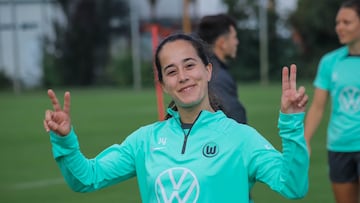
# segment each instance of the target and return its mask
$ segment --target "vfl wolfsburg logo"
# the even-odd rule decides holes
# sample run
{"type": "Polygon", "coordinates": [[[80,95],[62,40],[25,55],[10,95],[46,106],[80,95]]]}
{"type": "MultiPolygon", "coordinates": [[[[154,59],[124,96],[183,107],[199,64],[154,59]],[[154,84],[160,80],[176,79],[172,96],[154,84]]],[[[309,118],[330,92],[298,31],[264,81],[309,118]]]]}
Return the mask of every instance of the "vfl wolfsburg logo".
{"type": "Polygon", "coordinates": [[[200,189],[199,183],[194,173],[186,168],[178,167],[174,167],[176,168],[171,168],[162,172],[157,178],[155,184],[155,191],[158,203],[171,203],[175,202],[178,203],[196,203],[199,197],[200,189]]]}
{"type": "Polygon", "coordinates": [[[219,150],[217,144],[213,142],[209,142],[211,143],[208,143],[204,146],[202,151],[204,156],[209,158],[212,157],[216,156],[219,150]]]}
{"type": "Polygon", "coordinates": [[[341,109],[349,113],[355,113],[359,111],[360,107],[360,92],[358,88],[354,87],[347,87],[342,90],[339,96],[339,101],[341,109]]]}

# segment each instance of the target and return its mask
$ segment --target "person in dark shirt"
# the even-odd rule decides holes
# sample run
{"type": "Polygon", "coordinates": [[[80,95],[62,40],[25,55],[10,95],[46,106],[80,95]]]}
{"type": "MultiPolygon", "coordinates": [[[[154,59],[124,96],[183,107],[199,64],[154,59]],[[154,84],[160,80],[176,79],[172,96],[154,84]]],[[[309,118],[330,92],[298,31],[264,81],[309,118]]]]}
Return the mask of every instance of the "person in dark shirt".
{"type": "Polygon", "coordinates": [[[213,65],[213,76],[210,82],[209,87],[214,93],[216,97],[220,100],[224,108],[226,115],[240,123],[247,124],[247,120],[246,111],[244,105],[240,102],[238,94],[237,83],[229,72],[229,68],[226,63],[228,59],[234,59],[236,56],[238,43],[239,43],[236,30],[236,23],[234,19],[228,15],[224,14],[218,14],[216,15],[209,15],[201,18],[196,31],[197,36],[207,43],[209,45],[212,52],[211,62],[213,65]]]}

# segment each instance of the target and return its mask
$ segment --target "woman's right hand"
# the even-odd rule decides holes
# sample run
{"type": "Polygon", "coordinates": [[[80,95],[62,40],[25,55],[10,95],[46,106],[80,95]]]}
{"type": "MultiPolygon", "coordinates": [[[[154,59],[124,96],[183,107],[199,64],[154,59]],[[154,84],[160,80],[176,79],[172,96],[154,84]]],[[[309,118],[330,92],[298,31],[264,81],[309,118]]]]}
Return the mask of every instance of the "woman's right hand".
{"type": "Polygon", "coordinates": [[[61,136],[65,136],[69,133],[71,129],[70,108],[70,92],[65,92],[64,97],[64,104],[63,109],[62,109],[56,96],[54,91],[50,89],[48,91],[48,95],[51,101],[53,106],[53,110],[46,110],[45,115],[44,123],[44,127],[47,132],[52,131],[61,136]]]}

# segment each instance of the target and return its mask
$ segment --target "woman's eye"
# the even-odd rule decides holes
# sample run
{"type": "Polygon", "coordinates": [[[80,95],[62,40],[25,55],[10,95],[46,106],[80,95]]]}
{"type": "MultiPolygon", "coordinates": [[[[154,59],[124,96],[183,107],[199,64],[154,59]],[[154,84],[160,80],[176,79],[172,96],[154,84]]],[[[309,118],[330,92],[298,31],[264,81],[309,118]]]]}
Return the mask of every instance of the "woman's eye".
{"type": "Polygon", "coordinates": [[[176,74],[176,71],[174,70],[168,70],[166,73],[166,75],[172,75],[176,74]]]}

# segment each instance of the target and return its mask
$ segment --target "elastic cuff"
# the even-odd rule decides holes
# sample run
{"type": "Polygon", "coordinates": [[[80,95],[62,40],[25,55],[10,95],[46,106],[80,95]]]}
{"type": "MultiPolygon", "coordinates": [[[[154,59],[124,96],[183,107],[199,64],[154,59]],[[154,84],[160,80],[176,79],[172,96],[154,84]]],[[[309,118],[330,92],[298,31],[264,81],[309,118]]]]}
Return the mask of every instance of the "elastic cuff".
{"type": "Polygon", "coordinates": [[[54,158],[65,155],[70,153],[74,150],[79,148],[79,145],[77,137],[73,127],[71,127],[71,129],[68,135],[64,136],[61,136],[52,131],[50,131],[50,140],[52,144],[52,149],[54,158]]]}
{"type": "Polygon", "coordinates": [[[278,123],[278,128],[279,128],[281,132],[290,132],[300,128],[302,128],[304,127],[304,123],[303,121],[305,116],[305,112],[296,113],[292,114],[285,114],[281,112],[280,113],[278,123]]]}

